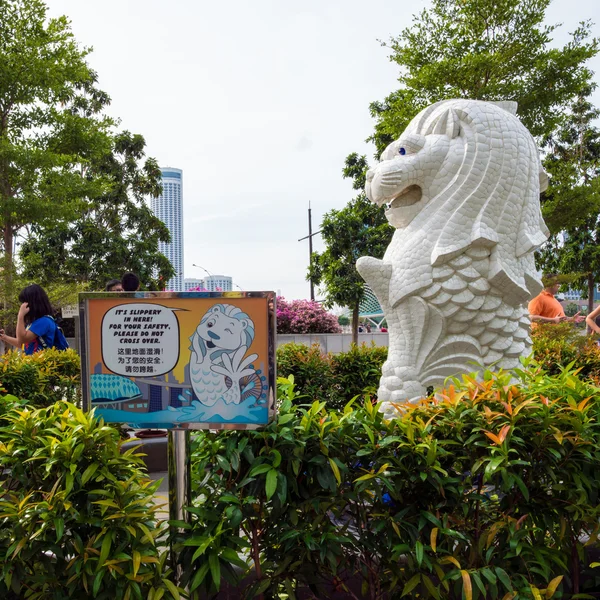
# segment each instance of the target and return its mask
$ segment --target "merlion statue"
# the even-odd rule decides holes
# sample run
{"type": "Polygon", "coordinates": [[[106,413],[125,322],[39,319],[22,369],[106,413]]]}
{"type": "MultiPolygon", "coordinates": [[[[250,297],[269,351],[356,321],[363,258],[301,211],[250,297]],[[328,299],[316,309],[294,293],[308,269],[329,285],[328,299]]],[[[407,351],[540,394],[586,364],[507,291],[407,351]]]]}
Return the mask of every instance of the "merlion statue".
{"type": "Polygon", "coordinates": [[[396,230],[382,260],[362,256],[356,265],[359,272],[375,293],[385,313],[389,332],[389,354],[382,371],[378,395],[385,412],[393,413],[393,405],[422,398],[428,387],[441,385],[446,377],[490,367],[508,369],[519,366],[519,357],[528,353],[531,344],[526,303],[543,289],[534,265],[534,252],[549,236],[540,211],[539,195],[547,186],[547,177],[542,169],[536,143],[517,117],[515,102],[487,102],[456,99],[433,104],[417,115],[398,140],[390,144],[381,156],[381,161],[367,173],[366,194],[378,206],[387,205],[386,217],[396,230]]]}

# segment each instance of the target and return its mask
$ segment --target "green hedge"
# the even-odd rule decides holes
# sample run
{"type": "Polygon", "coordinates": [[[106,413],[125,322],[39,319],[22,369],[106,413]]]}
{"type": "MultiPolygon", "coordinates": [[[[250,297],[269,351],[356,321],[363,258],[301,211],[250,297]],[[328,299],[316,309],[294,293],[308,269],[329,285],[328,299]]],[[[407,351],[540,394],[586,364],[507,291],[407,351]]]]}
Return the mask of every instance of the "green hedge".
{"type": "Polygon", "coordinates": [[[438,399],[407,407],[399,418],[388,422],[367,399],[362,405],[348,405],[343,411],[327,410],[325,401],[298,407],[292,379],[280,381],[281,408],[277,420],[261,431],[200,432],[194,439],[193,465],[196,502],[190,510],[193,519],[179,545],[185,580],[194,593],[210,594],[219,590],[222,578],[234,582],[252,574],[253,578],[241,598],[263,592],[267,598],[295,598],[299,588],[308,588],[319,599],[354,586],[368,598],[565,598],[565,589],[583,593],[583,586],[597,583],[589,572],[587,537],[596,542],[600,515],[599,503],[600,443],[598,390],[567,370],[556,376],[547,376],[533,363],[519,374],[521,385],[511,385],[509,375],[487,373],[481,384],[469,377],[448,387],[438,399]]]}
{"type": "Polygon", "coordinates": [[[318,344],[308,346],[301,344],[289,343],[280,346],[277,350],[277,366],[278,374],[284,377],[293,375],[298,396],[310,398],[310,400],[326,400],[329,408],[342,408],[351,399],[366,392],[373,394],[377,389],[383,363],[387,357],[387,348],[363,344],[359,346],[353,344],[348,352],[336,354],[323,354],[318,344]]]}
{"type": "MultiPolygon", "coordinates": [[[[157,548],[157,540],[166,530],[159,520],[153,495],[158,485],[147,479],[141,457],[132,450],[121,453],[121,442],[117,431],[92,415],[86,414],[72,404],[58,402],[50,408],[32,410],[18,406],[7,410],[4,416],[7,426],[0,428],[0,599],[56,600],[89,598],[112,600],[174,598],[178,593],[171,581],[171,574],[165,563],[166,553],[157,548]]],[[[4,398],[5,405],[16,399],[9,396],[4,398]]]]}
{"type": "Polygon", "coordinates": [[[53,349],[48,349],[28,356],[16,351],[10,351],[0,357],[0,393],[7,393],[17,397],[33,407],[39,408],[51,406],[56,402],[64,400],[79,404],[81,399],[80,359],[78,354],[72,349],[61,351],[53,349]]]}
{"type": "Polygon", "coordinates": [[[600,383],[600,348],[597,343],[599,339],[597,335],[593,336],[582,334],[582,330],[575,327],[570,323],[562,323],[560,324],[540,324],[532,331],[533,351],[534,356],[538,363],[550,374],[559,373],[562,368],[572,365],[579,369],[580,375],[596,384],[600,383]]]}

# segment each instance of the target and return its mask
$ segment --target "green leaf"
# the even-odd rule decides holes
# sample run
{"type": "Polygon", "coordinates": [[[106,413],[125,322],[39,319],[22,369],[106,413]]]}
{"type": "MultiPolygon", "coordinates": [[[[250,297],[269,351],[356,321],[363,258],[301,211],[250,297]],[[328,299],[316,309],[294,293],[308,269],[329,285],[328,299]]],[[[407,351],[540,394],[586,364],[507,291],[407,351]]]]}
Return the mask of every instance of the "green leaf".
{"type": "Polygon", "coordinates": [[[526,501],[529,501],[529,492],[525,484],[519,476],[515,474],[512,474],[512,476],[516,482],[523,496],[526,501]]]}
{"type": "Polygon", "coordinates": [[[407,595],[419,584],[421,579],[421,575],[420,574],[416,574],[406,583],[404,587],[402,592],[401,597],[403,597],[407,595]]]}
{"type": "Polygon", "coordinates": [[[95,576],[92,591],[93,597],[97,596],[99,590],[102,583],[103,577],[105,573],[105,569],[100,569],[95,576]]]}
{"type": "Polygon", "coordinates": [[[162,581],[176,600],[181,600],[181,597],[179,592],[176,586],[170,580],[166,578],[162,578],[162,581]]]}
{"type": "Polygon", "coordinates": [[[334,475],[339,486],[340,484],[341,486],[341,477],[340,473],[339,468],[334,459],[330,457],[329,458],[329,462],[334,475]]]}
{"type": "Polygon", "coordinates": [[[104,564],[110,553],[112,541],[112,531],[108,530],[105,534],[102,542],[101,549],[97,565],[97,570],[101,569],[104,564]]]}
{"type": "Polygon", "coordinates": [[[139,551],[134,550],[133,553],[133,575],[136,576],[139,570],[141,562],[141,555],[139,551]]]}
{"type": "Polygon", "coordinates": [[[275,469],[270,469],[267,473],[265,485],[266,496],[268,501],[272,497],[276,490],[277,484],[277,479],[278,471],[275,469]]]}
{"type": "Polygon", "coordinates": [[[423,560],[424,552],[424,548],[423,544],[419,541],[417,541],[415,545],[415,555],[417,563],[420,567],[423,560]]]}
{"type": "Polygon", "coordinates": [[[87,467],[82,475],[81,480],[82,485],[86,485],[85,484],[93,475],[96,471],[100,465],[100,463],[96,462],[91,464],[87,467]]]}
{"type": "Polygon", "coordinates": [[[194,576],[190,589],[191,593],[195,590],[201,585],[205,578],[209,570],[209,562],[203,563],[194,576]]]}
{"type": "Polygon", "coordinates": [[[253,477],[267,472],[271,470],[272,466],[269,464],[262,463],[252,468],[249,474],[249,477],[253,477]]]}
{"type": "Polygon", "coordinates": [[[218,454],[217,453],[216,458],[217,462],[219,466],[223,471],[228,472],[231,470],[231,466],[229,462],[222,456],[218,454]]]}
{"type": "Polygon", "coordinates": [[[430,593],[436,600],[440,600],[440,596],[439,591],[428,576],[426,575],[422,575],[422,579],[426,587],[430,593]]]}
{"type": "Polygon", "coordinates": [[[512,591],[512,585],[509,577],[505,570],[499,567],[495,567],[495,572],[499,579],[508,591],[512,591]]]}
{"type": "Polygon", "coordinates": [[[247,570],[248,566],[246,562],[242,560],[236,551],[230,548],[223,548],[220,554],[220,558],[230,563],[234,564],[242,569],[247,570]]]}
{"type": "Polygon", "coordinates": [[[214,552],[211,552],[208,557],[210,570],[212,579],[214,584],[217,591],[220,589],[221,575],[220,564],[218,555],[214,552]]]}
{"type": "Polygon", "coordinates": [[[56,532],[56,541],[58,542],[62,539],[64,532],[64,520],[61,518],[55,518],[54,520],[54,524],[56,532]]]}

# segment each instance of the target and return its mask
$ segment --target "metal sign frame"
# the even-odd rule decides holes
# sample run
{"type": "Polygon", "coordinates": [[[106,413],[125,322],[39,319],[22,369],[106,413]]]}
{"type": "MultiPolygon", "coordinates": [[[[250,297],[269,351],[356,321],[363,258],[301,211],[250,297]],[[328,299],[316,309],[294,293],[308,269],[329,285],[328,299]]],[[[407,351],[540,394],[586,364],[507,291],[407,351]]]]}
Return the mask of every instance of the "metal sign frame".
{"type": "MultiPolygon", "coordinates": [[[[273,291],[251,292],[103,292],[79,294],[80,345],[83,403],[85,411],[95,407],[105,421],[126,423],[134,428],[155,428],[172,430],[225,429],[259,429],[272,420],[276,411],[276,364],[275,360],[276,336],[276,297],[273,291]],[[229,393],[233,385],[225,372],[227,368],[236,377],[242,372],[254,372],[245,376],[249,380],[236,405],[236,398],[226,404],[231,414],[237,406],[248,412],[228,419],[215,420],[219,415],[215,412],[210,416],[188,421],[177,420],[185,412],[192,414],[191,405],[200,415],[200,409],[206,409],[203,415],[217,410],[203,394],[202,384],[197,380],[192,383],[192,366],[197,367],[203,344],[205,352],[218,357],[209,368],[219,372],[229,393]],[[162,330],[172,339],[167,323],[176,323],[178,329],[177,352],[185,352],[175,360],[173,352],[164,352],[170,348],[159,339],[130,338],[127,346],[117,335],[139,335],[121,332],[123,314],[144,313],[137,305],[156,306],[145,311],[153,316],[146,319],[154,329],[144,335],[158,335],[162,330]],[[98,403],[97,389],[92,387],[92,377],[99,375],[117,380],[129,379],[140,392],[139,400],[148,402],[148,412],[132,412],[119,407],[126,401],[105,399],[98,403]],[[121,359],[121,346],[142,348],[142,342],[156,342],[150,346],[162,348],[158,369],[158,375],[125,374],[123,366],[117,364],[121,359]],[[224,305],[232,315],[230,329],[242,322],[243,350],[220,350],[211,342],[221,339],[213,333],[211,339],[206,337],[214,310],[217,318],[227,318],[222,313],[224,305]],[[141,386],[162,387],[171,394],[171,388],[186,388],[184,400],[190,399],[188,406],[173,407],[170,402],[160,411],[150,412],[150,398],[144,398],[141,386]],[[183,380],[173,381],[174,370],[186,372],[183,380]],[[249,404],[250,396],[243,400],[244,391],[255,395],[256,406],[249,404]],[[182,344],[184,337],[190,339],[189,354],[182,344]],[[189,322],[197,319],[197,329],[192,329],[189,322]],[[135,304],[137,310],[125,308],[129,304],[135,304]],[[164,415],[174,420],[160,421],[164,415]],[[190,363],[185,363],[185,356],[190,356],[190,363]],[[254,391],[259,384],[261,395],[254,391]],[[260,324],[255,331],[254,321],[260,324]],[[98,343],[101,347],[100,361],[98,343]],[[257,369],[254,361],[262,367],[257,369]]],[[[225,407],[226,400],[216,402],[215,407],[225,407]]]]}

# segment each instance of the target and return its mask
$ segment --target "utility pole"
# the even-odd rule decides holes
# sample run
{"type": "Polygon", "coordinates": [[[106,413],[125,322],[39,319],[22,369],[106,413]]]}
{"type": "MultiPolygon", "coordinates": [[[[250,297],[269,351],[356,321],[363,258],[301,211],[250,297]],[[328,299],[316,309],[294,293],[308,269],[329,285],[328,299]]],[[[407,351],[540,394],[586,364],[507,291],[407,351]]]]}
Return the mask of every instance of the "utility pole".
{"type": "MultiPolygon", "coordinates": [[[[309,235],[299,239],[298,241],[309,240],[309,268],[313,267],[312,266],[312,258],[313,250],[312,241],[312,237],[320,233],[320,230],[312,234],[312,223],[310,203],[309,201],[308,216],[308,229],[309,235]]],[[[311,276],[310,279],[310,299],[314,301],[314,285],[311,276]]]]}

